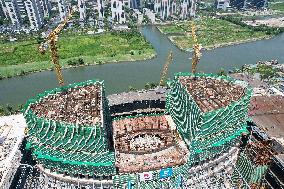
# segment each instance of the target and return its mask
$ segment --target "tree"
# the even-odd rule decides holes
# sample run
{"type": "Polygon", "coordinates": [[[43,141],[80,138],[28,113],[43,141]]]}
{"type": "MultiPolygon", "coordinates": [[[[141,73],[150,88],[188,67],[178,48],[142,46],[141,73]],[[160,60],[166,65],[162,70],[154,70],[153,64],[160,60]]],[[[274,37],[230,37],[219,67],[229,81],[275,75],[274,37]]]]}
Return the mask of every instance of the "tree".
{"type": "Polygon", "coordinates": [[[13,108],[9,103],[8,105],[7,103],[6,108],[8,112],[7,111],[8,115],[12,115],[14,113],[13,108]]]}
{"type": "Polygon", "coordinates": [[[19,104],[17,107],[17,111],[18,113],[21,112],[22,108],[23,110],[24,105],[23,104],[19,104]]]}
{"type": "Polygon", "coordinates": [[[228,74],[226,72],[223,68],[221,69],[220,70],[217,74],[219,76],[226,76],[228,74]]]}
{"type": "Polygon", "coordinates": [[[137,89],[130,85],[129,87],[128,85],[129,91],[136,91],[137,89]]]}
{"type": "Polygon", "coordinates": [[[149,83],[148,81],[145,85],[145,89],[147,90],[156,88],[158,85],[157,83],[151,82],[149,83]]]}
{"type": "Polygon", "coordinates": [[[148,81],[145,85],[145,89],[148,90],[150,89],[150,83],[148,81]]]}
{"type": "Polygon", "coordinates": [[[84,60],[81,58],[78,59],[78,64],[80,65],[84,65],[84,60]]]}
{"type": "Polygon", "coordinates": [[[4,116],[5,114],[5,110],[3,106],[0,106],[0,116],[4,116]]]}

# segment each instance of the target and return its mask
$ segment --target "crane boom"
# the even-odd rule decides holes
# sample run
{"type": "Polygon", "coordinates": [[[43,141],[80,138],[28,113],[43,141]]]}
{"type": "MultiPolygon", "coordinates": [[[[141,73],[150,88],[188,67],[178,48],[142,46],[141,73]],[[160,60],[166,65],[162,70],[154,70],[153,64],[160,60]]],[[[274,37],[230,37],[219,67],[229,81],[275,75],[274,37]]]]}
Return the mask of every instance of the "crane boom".
{"type": "Polygon", "coordinates": [[[72,15],[72,13],[71,11],[64,21],[57,26],[47,37],[45,42],[41,43],[40,47],[39,45],[39,50],[41,54],[45,54],[46,50],[47,50],[48,46],[50,47],[52,63],[54,64],[55,68],[56,75],[59,83],[59,85],[63,86],[64,84],[64,79],[62,73],[61,67],[59,63],[59,58],[57,46],[58,34],[62,31],[64,27],[68,22],[72,15]]]}
{"type": "Polygon", "coordinates": [[[164,81],[168,71],[168,66],[172,63],[173,59],[173,54],[171,50],[168,56],[167,61],[163,68],[163,70],[161,74],[161,78],[159,83],[159,87],[160,86],[164,84],[164,81]]]}
{"type": "Polygon", "coordinates": [[[201,51],[201,46],[198,42],[196,34],[196,27],[194,21],[192,21],[191,24],[191,28],[192,32],[191,33],[193,42],[193,46],[192,63],[192,73],[194,74],[196,73],[196,69],[197,65],[200,60],[201,56],[202,55],[200,51],[201,51]]]}

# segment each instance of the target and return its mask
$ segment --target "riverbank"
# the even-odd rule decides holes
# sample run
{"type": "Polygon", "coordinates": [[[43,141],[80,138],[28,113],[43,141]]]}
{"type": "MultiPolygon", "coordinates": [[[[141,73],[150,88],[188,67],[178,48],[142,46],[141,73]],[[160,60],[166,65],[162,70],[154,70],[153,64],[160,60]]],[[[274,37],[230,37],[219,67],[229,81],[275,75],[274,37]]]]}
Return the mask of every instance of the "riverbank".
{"type": "MultiPolygon", "coordinates": [[[[66,69],[70,68],[95,65],[100,65],[110,63],[118,63],[126,61],[135,62],[133,61],[146,60],[151,59],[156,57],[156,54],[154,50],[149,50],[149,52],[145,52],[142,54],[133,55],[129,55],[129,54],[112,57],[106,57],[98,56],[94,57],[84,56],[60,60],[60,64],[62,67],[62,69],[66,69]],[[84,64],[80,65],[81,64],[75,65],[69,65],[68,63],[69,61],[73,61],[80,58],[84,59],[84,64]]],[[[33,73],[44,71],[53,71],[54,67],[54,65],[49,61],[42,61],[44,62],[39,62],[27,63],[23,64],[0,67],[0,80],[2,79],[9,78],[17,76],[21,76],[33,73]]]]}
{"type": "MultiPolygon", "coordinates": [[[[220,43],[212,45],[202,46],[202,49],[207,50],[213,50],[217,48],[236,45],[252,42],[256,42],[254,41],[269,39],[273,37],[274,36],[269,36],[267,37],[259,38],[255,38],[243,40],[236,41],[232,42],[220,43]]],[[[171,42],[181,50],[184,51],[192,51],[192,48],[184,49],[181,47],[179,47],[175,40],[173,40],[171,36],[169,37],[168,37],[171,42]]]]}
{"type": "MultiPolygon", "coordinates": [[[[133,61],[152,59],[156,56],[156,52],[150,43],[138,32],[118,32],[116,33],[108,33],[99,35],[65,36],[60,38],[58,44],[60,63],[63,69],[80,66],[99,65],[112,62],[133,61]],[[80,63],[77,62],[80,58],[80,63]]],[[[50,54],[49,52],[42,56],[37,52],[38,43],[34,40],[29,41],[0,44],[0,79],[8,78],[16,76],[20,76],[32,73],[48,70],[53,70],[54,67],[49,58],[50,54]]]]}
{"type": "MultiPolygon", "coordinates": [[[[202,44],[202,47],[208,50],[214,49],[220,47],[228,46],[233,45],[265,39],[269,39],[275,35],[269,35],[264,32],[260,31],[255,31],[249,28],[245,27],[232,23],[228,21],[215,18],[204,17],[195,22],[197,29],[197,37],[200,44],[202,44]]],[[[185,21],[187,22],[182,22],[174,23],[170,25],[160,26],[158,28],[160,32],[168,36],[169,40],[180,49],[184,51],[188,51],[192,48],[193,42],[191,36],[191,22],[185,21]]]]}

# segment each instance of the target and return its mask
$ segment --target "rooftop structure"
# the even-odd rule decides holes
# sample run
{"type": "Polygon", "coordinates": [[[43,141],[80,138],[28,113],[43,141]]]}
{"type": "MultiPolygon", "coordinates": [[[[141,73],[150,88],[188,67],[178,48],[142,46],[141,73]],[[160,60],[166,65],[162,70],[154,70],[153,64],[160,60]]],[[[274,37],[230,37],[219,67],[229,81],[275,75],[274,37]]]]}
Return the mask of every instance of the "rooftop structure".
{"type": "Polygon", "coordinates": [[[30,100],[25,107],[25,117],[29,125],[29,134],[27,148],[32,148],[34,157],[44,169],[54,171],[58,173],[70,175],[77,174],[93,176],[93,175],[100,176],[113,174],[114,170],[114,154],[109,145],[109,129],[107,126],[107,118],[103,111],[107,108],[105,102],[103,82],[95,81],[88,81],[55,89],[38,95],[37,98],[30,100]]]}
{"type": "Polygon", "coordinates": [[[188,148],[196,152],[204,160],[214,154],[214,149],[222,146],[240,136],[242,132],[246,132],[247,111],[251,94],[251,89],[247,88],[247,84],[243,82],[240,82],[228,77],[219,77],[215,75],[205,74],[197,74],[193,75],[189,73],[176,73],[173,81],[169,82],[170,90],[167,96],[167,112],[169,112],[175,123],[179,132],[188,146],[188,148]]]}
{"type": "Polygon", "coordinates": [[[168,89],[159,87],[160,88],[151,89],[146,91],[142,91],[134,92],[135,91],[130,92],[126,92],[118,94],[114,94],[107,96],[108,100],[110,109],[110,112],[112,116],[117,116],[139,114],[147,112],[154,112],[158,113],[160,112],[164,112],[165,107],[166,99],[165,95],[168,89]]]}
{"type": "Polygon", "coordinates": [[[180,165],[186,163],[188,156],[188,152],[185,145],[176,132],[175,127],[173,122],[169,116],[160,115],[155,115],[153,116],[146,116],[136,117],[114,120],[113,125],[116,154],[116,164],[120,173],[125,172],[140,172],[170,167],[180,165]]]}
{"type": "Polygon", "coordinates": [[[284,97],[282,96],[257,96],[252,98],[251,103],[249,110],[249,114],[252,120],[256,125],[267,133],[269,137],[275,139],[283,145],[284,145],[284,115],[283,117],[284,111],[284,97]]]}
{"type": "Polygon", "coordinates": [[[101,90],[102,90],[100,85],[88,85],[84,86],[79,86],[75,88],[70,88],[61,92],[46,96],[37,103],[31,105],[31,108],[35,115],[38,117],[50,119],[57,121],[68,123],[83,125],[96,125],[100,121],[102,110],[101,94],[101,90]]]}
{"type": "Polygon", "coordinates": [[[284,154],[278,154],[280,155],[275,155],[272,159],[273,162],[272,163],[265,176],[265,180],[266,180],[270,188],[275,189],[280,188],[284,188],[284,154]]]}
{"type": "Polygon", "coordinates": [[[12,115],[14,116],[10,116],[2,117],[0,119],[0,188],[3,189],[9,188],[18,167],[19,166],[22,155],[20,151],[19,150],[21,144],[24,137],[24,130],[26,126],[25,118],[21,115],[12,115]]]}
{"type": "Polygon", "coordinates": [[[244,89],[242,86],[233,84],[233,83],[226,80],[204,77],[184,76],[179,77],[179,81],[182,85],[182,86],[186,88],[188,93],[192,96],[194,100],[197,104],[202,112],[207,112],[227,106],[233,102],[238,100],[244,96],[244,89]]]}

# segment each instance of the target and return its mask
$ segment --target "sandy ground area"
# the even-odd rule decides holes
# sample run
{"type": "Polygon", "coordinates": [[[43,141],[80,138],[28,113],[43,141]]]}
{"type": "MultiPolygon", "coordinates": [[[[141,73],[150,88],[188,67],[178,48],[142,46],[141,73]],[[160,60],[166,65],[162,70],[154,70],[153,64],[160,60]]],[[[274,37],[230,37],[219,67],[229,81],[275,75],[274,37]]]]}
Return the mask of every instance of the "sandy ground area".
{"type": "Polygon", "coordinates": [[[249,25],[256,26],[263,25],[261,24],[266,25],[272,27],[284,27],[284,17],[280,17],[282,18],[274,18],[262,20],[248,21],[243,22],[249,25]]]}

